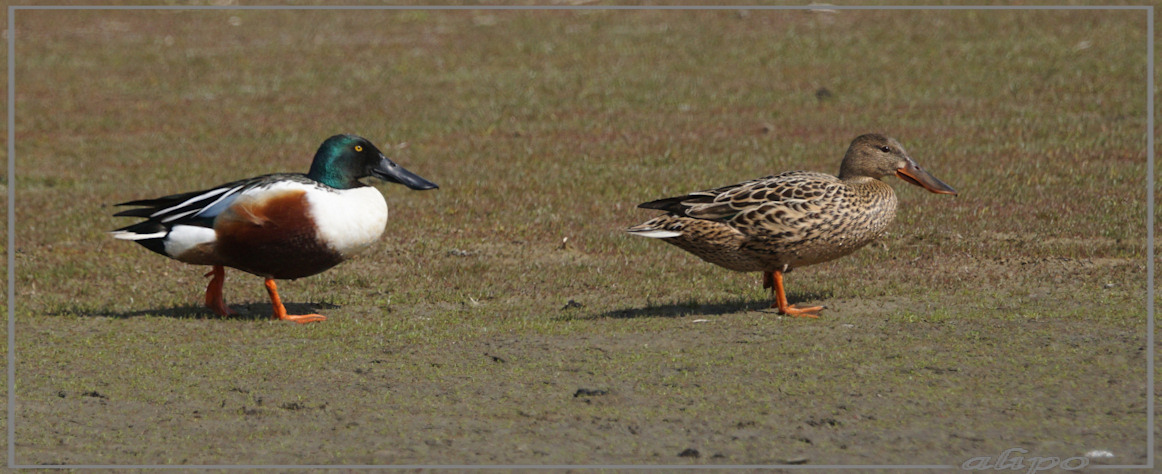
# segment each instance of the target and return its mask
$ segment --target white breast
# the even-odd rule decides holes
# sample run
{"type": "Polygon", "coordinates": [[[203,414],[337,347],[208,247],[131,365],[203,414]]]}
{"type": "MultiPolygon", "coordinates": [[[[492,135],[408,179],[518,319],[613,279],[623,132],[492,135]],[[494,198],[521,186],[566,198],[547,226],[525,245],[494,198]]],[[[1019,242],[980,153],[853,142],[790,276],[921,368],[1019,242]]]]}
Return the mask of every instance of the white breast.
{"type": "Polygon", "coordinates": [[[385,199],[378,189],[367,186],[353,189],[324,191],[315,190],[307,194],[310,210],[317,227],[320,240],[345,257],[357,253],[376,241],[384,232],[388,216],[388,209],[385,199]]]}

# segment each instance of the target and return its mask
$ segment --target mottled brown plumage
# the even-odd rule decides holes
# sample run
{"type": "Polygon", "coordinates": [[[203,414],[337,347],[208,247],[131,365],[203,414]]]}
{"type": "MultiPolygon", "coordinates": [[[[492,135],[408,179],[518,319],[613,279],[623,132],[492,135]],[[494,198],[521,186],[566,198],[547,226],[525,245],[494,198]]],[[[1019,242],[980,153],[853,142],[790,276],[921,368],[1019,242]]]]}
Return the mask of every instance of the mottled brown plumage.
{"type": "Polygon", "coordinates": [[[935,193],[956,194],[954,190],[919,167],[896,140],[877,134],[866,134],[853,140],[843,160],[838,177],[812,171],[792,171],[714,189],[643,203],[638,207],[668,211],[664,214],[627,230],[632,234],[662,239],[707,261],[735,271],[756,271],[764,273],[764,286],[772,288],[780,313],[812,316],[822,307],[796,308],[786,304],[781,275],[794,268],[829,261],[849,254],[881,236],[895,216],[897,200],[890,186],[880,179],[891,174],[935,193]]]}

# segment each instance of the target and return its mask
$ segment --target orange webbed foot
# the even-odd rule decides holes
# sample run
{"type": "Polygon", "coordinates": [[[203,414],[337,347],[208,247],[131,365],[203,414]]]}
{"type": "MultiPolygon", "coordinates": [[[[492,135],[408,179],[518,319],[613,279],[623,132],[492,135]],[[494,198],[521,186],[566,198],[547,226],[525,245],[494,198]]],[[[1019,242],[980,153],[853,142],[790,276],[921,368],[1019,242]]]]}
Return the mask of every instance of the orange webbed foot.
{"type": "Polygon", "coordinates": [[[788,304],[784,289],[783,278],[783,271],[777,271],[770,272],[764,272],[763,276],[764,280],[764,286],[771,289],[776,302],[770,307],[778,309],[779,314],[796,317],[819,318],[818,312],[824,309],[824,306],[800,307],[788,304]]]}
{"type": "Polygon", "coordinates": [[[273,309],[272,318],[287,321],[292,321],[301,324],[324,321],[326,317],[318,314],[296,315],[289,315],[281,301],[277,291],[277,285],[273,279],[268,278],[264,281],[270,297],[273,309]]]}
{"type": "Polygon", "coordinates": [[[212,311],[219,316],[223,317],[227,317],[239,314],[227,307],[224,302],[219,301],[217,304],[212,304],[208,302],[206,306],[212,311]]]}
{"type": "Polygon", "coordinates": [[[317,314],[309,314],[305,315],[284,315],[278,319],[285,321],[292,321],[296,323],[303,324],[315,322],[320,322],[326,320],[325,316],[317,314]]]}
{"type": "Polygon", "coordinates": [[[790,305],[781,308],[776,304],[771,307],[779,309],[779,314],[795,317],[820,318],[818,312],[826,308],[823,306],[801,307],[790,305]]]}

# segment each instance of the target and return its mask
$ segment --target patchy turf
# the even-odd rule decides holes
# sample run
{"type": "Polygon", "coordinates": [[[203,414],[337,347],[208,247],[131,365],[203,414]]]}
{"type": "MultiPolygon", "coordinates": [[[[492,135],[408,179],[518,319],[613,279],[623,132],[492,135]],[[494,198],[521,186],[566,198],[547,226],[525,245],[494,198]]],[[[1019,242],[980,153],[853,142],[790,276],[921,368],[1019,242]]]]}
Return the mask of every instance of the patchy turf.
{"type": "Polygon", "coordinates": [[[1142,12],[980,11],[536,11],[201,11],[21,11],[17,19],[17,460],[21,464],[563,464],[955,464],[1021,446],[1033,455],[1065,458],[1104,448],[1115,456],[1094,463],[1145,463],[1145,35],[1142,12]],[[400,164],[440,184],[440,191],[421,193],[381,184],[393,212],[385,238],[366,254],[319,276],[279,284],[290,310],[320,310],[329,320],[308,326],[272,322],[259,278],[228,271],[226,299],[243,316],[219,320],[200,307],[203,269],[171,262],[104,233],[129,221],[112,217],[111,203],[195,189],[271,171],[304,171],[321,139],[341,132],[362,134],[383,145],[400,164]],[[787,275],[790,300],[828,305],[820,320],[784,318],[772,312],[757,275],[728,272],[658,242],[626,236],[622,230],[651,216],[636,203],[790,169],[835,170],[850,138],[873,130],[896,136],[923,166],[962,192],[959,197],[935,196],[891,178],[902,207],[888,237],[849,257],[787,275]]]}

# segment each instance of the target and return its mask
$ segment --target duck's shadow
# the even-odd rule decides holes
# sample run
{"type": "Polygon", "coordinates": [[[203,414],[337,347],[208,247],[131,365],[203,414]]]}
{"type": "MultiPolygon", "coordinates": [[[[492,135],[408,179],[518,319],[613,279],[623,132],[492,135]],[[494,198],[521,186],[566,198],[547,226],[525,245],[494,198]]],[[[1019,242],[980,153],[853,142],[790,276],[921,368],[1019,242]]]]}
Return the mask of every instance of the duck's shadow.
{"type": "MultiPolygon", "coordinates": [[[[619,319],[648,318],[671,318],[698,315],[715,316],[719,315],[753,311],[766,312],[778,312],[771,307],[773,301],[768,298],[755,299],[751,298],[736,298],[728,300],[709,304],[700,303],[695,300],[658,305],[652,304],[639,308],[617,309],[579,319],[600,319],[604,318],[619,319]]],[[[811,292],[788,294],[788,299],[793,303],[801,301],[818,301],[831,296],[823,293],[811,292]]]]}
{"type": "MultiPolygon", "coordinates": [[[[124,319],[140,317],[164,317],[178,319],[216,319],[221,318],[204,306],[198,305],[181,305],[167,307],[146,309],[126,312],[94,310],[77,306],[62,309],[48,314],[54,316],[101,317],[124,319]]],[[[251,304],[231,304],[226,306],[236,313],[222,319],[253,320],[267,320],[271,318],[272,310],[270,303],[255,303],[251,304]]],[[[331,303],[283,303],[289,314],[309,314],[322,310],[339,308],[339,306],[331,303]]]]}

